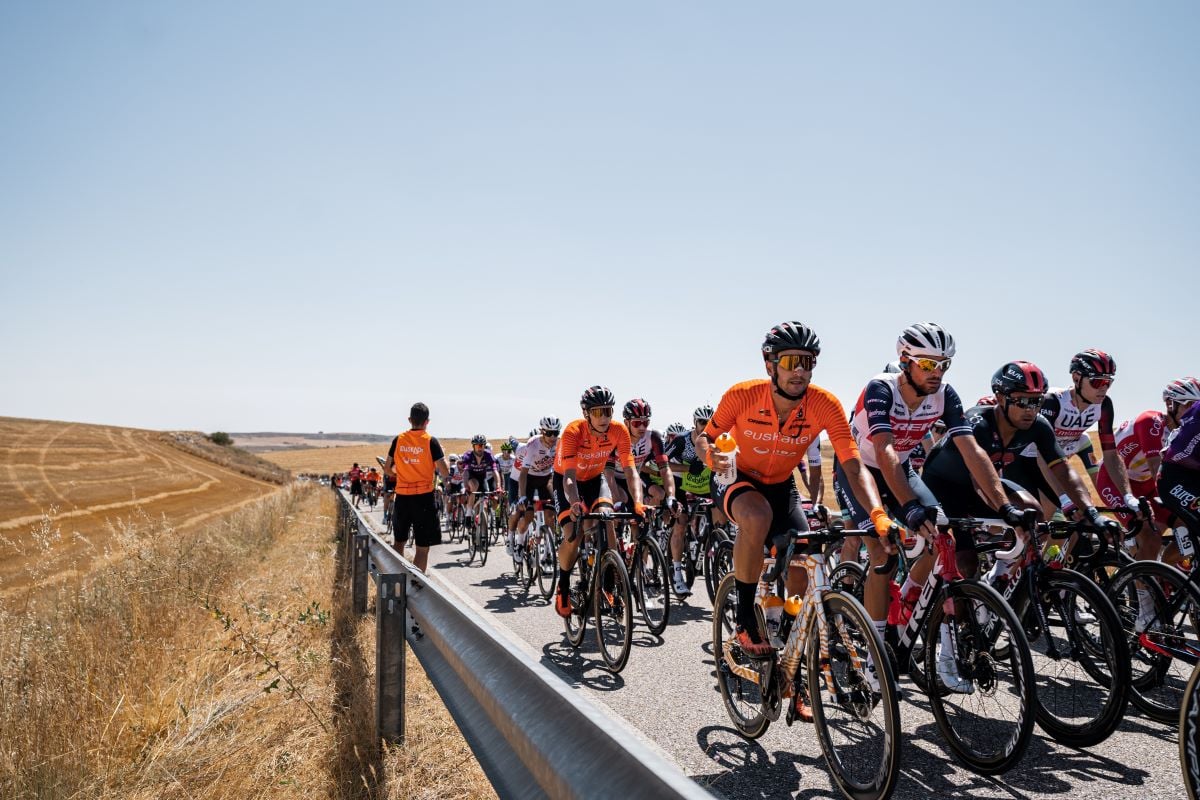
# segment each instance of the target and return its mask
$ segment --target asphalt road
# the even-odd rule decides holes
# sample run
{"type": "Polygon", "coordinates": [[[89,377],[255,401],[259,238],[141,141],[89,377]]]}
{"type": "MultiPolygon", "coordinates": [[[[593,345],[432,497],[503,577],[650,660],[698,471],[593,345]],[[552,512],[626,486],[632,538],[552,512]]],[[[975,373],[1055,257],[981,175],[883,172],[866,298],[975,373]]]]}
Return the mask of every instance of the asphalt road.
{"type": "MultiPolygon", "coordinates": [[[[671,605],[671,623],[661,638],[650,636],[635,614],[634,647],[627,667],[617,676],[604,669],[590,625],[581,650],[573,650],[566,641],[562,621],[537,593],[536,583],[526,597],[512,581],[512,564],[502,546],[491,551],[487,566],[464,566],[466,547],[445,543],[431,551],[430,571],[454,586],[480,610],[526,645],[530,655],[599,705],[641,731],[687,774],[714,792],[730,798],[841,798],[831,783],[812,727],[798,723],[790,728],[780,719],[757,741],[745,740],[730,726],[717,687],[711,650],[711,609],[700,578],[687,605],[671,605]]],[[[957,764],[946,750],[924,696],[904,677],[905,700],[900,705],[903,734],[901,774],[895,798],[1003,798],[1007,800],[1075,795],[1088,798],[1178,799],[1184,796],[1174,728],[1144,718],[1131,706],[1120,729],[1104,743],[1084,751],[1058,745],[1035,728],[1033,741],[1020,764],[998,777],[979,776],[957,764]]],[[[380,511],[368,515],[381,531],[380,511]]]]}

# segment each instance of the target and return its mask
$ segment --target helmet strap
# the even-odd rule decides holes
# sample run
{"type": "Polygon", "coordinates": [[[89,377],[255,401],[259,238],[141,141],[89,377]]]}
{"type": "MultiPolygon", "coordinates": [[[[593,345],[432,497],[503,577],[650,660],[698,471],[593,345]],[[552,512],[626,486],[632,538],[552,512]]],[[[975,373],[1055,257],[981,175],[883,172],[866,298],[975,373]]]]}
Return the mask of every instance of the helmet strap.
{"type": "Polygon", "coordinates": [[[797,401],[803,398],[804,392],[794,395],[783,390],[778,381],[778,372],[772,377],[772,383],[776,393],[787,400],[793,402],[797,401]]]}

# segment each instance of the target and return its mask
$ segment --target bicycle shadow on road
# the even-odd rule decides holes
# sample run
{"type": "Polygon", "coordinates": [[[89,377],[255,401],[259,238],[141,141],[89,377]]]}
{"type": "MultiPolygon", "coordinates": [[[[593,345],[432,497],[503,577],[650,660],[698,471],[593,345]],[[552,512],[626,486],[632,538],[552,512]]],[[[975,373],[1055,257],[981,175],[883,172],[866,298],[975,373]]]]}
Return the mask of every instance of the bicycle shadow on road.
{"type": "MultiPolygon", "coordinates": [[[[503,574],[473,583],[474,586],[494,591],[483,605],[484,610],[500,613],[514,613],[519,609],[528,607],[534,595],[528,594],[515,584],[511,574],[503,574]]],[[[536,597],[540,600],[540,593],[536,597]]]]}
{"type": "Polygon", "coordinates": [[[711,725],[701,728],[696,735],[696,741],[702,751],[720,770],[712,773],[691,775],[693,780],[707,789],[715,791],[728,798],[755,798],[783,796],[801,798],[841,798],[842,794],[831,783],[823,758],[781,751],[771,754],[756,741],[744,739],[731,727],[711,725]],[[810,783],[819,782],[823,787],[800,790],[801,783],[810,783]]]}
{"type": "Polygon", "coordinates": [[[604,667],[602,659],[597,649],[587,650],[582,647],[577,650],[564,640],[549,642],[543,646],[542,664],[554,672],[570,685],[574,687],[583,687],[604,692],[616,691],[624,687],[625,682],[621,675],[610,672],[604,667]]]}

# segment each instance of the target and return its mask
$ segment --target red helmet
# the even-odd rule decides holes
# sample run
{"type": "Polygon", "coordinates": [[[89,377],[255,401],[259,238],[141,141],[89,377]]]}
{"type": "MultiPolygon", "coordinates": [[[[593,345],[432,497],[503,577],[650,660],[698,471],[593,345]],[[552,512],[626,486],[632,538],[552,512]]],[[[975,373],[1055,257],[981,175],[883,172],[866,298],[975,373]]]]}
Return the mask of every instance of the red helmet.
{"type": "Polygon", "coordinates": [[[1116,365],[1114,359],[1106,353],[1098,349],[1088,348],[1076,354],[1070,362],[1070,373],[1078,372],[1084,377],[1104,376],[1109,377],[1116,375],[1116,365]]]}
{"type": "Polygon", "coordinates": [[[1044,394],[1047,388],[1047,382],[1043,371],[1033,363],[1025,361],[1008,362],[995,372],[992,378],[991,385],[993,392],[1000,395],[1006,395],[1016,392],[1030,392],[1044,394]]]}
{"type": "Polygon", "coordinates": [[[643,399],[639,398],[634,398],[626,403],[623,409],[623,415],[625,419],[638,418],[649,418],[651,415],[651,407],[649,403],[643,399]]]}

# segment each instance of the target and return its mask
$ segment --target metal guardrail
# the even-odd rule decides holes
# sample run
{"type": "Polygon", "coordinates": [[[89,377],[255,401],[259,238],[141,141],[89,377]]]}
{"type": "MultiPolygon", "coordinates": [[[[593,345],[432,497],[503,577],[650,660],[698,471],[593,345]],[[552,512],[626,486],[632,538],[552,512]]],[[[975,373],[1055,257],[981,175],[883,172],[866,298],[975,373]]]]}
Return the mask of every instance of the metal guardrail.
{"type": "Polygon", "coordinates": [[[489,623],[419,571],[378,536],[352,506],[344,491],[335,490],[338,505],[337,526],[356,613],[367,611],[367,576],[375,580],[377,628],[377,731],[380,739],[402,743],[404,735],[405,638],[447,707],[500,797],[536,798],[601,797],[708,798],[712,797],[674,766],[498,633],[489,623]]]}

